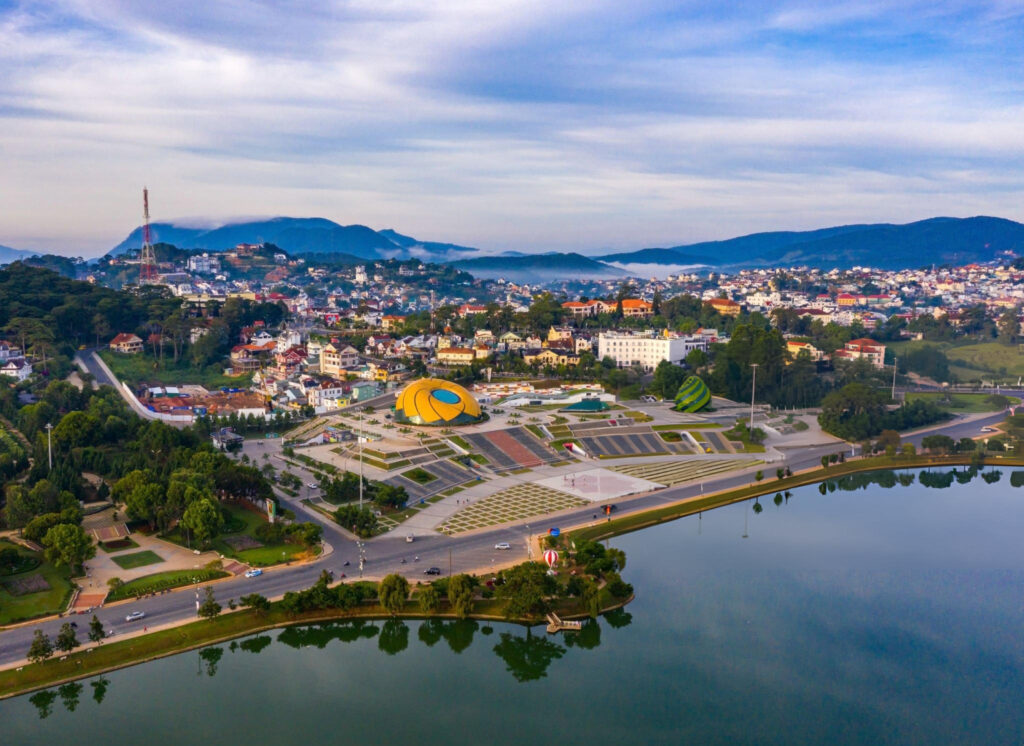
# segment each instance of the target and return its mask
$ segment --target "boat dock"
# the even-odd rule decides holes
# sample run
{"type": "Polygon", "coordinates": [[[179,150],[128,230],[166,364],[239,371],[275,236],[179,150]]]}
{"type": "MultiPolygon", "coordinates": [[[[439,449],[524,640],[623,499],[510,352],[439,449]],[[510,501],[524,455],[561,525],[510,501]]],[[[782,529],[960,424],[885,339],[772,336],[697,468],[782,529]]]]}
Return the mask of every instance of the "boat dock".
{"type": "Polygon", "coordinates": [[[582,627],[582,621],[570,621],[561,620],[553,611],[545,616],[548,622],[546,630],[548,634],[553,634],[562,631],[580,631],[582,627]]]}

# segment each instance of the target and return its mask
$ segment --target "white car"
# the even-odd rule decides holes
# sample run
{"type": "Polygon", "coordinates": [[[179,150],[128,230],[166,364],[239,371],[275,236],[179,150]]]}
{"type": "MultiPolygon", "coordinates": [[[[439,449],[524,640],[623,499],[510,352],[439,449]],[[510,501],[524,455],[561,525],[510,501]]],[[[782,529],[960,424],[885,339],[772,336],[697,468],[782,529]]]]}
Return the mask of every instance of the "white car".
{"type": "Polygon", "coordinates": [[[254,578],[263,575],[263,570],[259,568],[253,568],[245,572],[245,578],[254,578]]]}
{"type": "Polygon", "coordinates": [[[307,487],[311,489],[316,489],[320,486],[315,482],[311,482],[307,484],[307,487]]]}
{"type": "Polygon", "coordinates": [[[495,545],[495,550],[511,550],[511,545],[507,542],[502,542],[495,545]]]}
{"type": "Polygon", "coordinates": [[[141,611],[136,611],[129,614],[125,617],[125,622],[131,622],[143,619],[145,617],[145,613],[141,611]]]}

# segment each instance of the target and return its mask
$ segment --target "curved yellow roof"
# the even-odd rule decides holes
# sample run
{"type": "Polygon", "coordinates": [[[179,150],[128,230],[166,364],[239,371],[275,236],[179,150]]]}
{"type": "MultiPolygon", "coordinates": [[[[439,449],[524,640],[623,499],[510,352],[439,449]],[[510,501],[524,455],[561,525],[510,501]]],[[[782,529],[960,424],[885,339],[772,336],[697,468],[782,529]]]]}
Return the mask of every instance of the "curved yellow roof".
{"type": "Polygon", "coordinates": [[[409,384],[398,396],[395,407],[396,421],[422,425],[449,425],[466,424],[478,421],[482,413],[479,405],[471,393],[459,385],[442,379],[424,378],[409,384]]]}

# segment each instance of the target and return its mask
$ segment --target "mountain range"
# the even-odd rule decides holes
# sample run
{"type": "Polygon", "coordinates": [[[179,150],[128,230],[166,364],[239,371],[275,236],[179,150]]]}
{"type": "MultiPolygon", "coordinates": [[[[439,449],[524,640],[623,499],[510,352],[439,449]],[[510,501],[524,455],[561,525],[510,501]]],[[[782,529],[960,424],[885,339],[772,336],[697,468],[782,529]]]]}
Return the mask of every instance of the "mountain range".
{"type": "Polygon", "coordinates": [[[868,266],[883,269],[915,268],[924,265],[949,263],[958,264],[992,260],[1005,253],[1024,254],[1024,225],[1005,219],[980,216],[968,218],[937,217],[908,224],[873,224],[840,226],[811,231],[758,233],[725,240],[691,244],[662,249],[650,249],[597,256],[598,261],[619,265],[684,265],[702,264],[724,267],[755,267],[808,265],[826,269],[868,266]]]}
{"type": "MultiPolygon", "coordinates": [[[[907,224],[857,224],[806,231],[787,231],[756,233],[730,239],[591,256],[574,253],[527,254],[511,250],[495,255],[457,244],[421,241],[391,229],[375,230],[363,225],[344,226],[323,218],[280,218],[228,224],[214,228],[192,228],[169,223],[152,224],[153,242],[162,241],[183,248],[222,251],[241,243],[271,242],[293,255],[316,254],[351,257],[353,261],[414,257],[425,261],[450,263],[479,277],[503,277],[515,281],[547,281],[553,279],[607,278],[628,275],[648,276],[689,267],[734,268],[805,265],[826,269],[868,266],[884,269],[901,269],[933,264],[989,261],[1008,254],[1024,255],[1024,224],[1000,218],[982,216],[966,218],[938,217],[907,224]]],[[[109,252],[116,255],[141,246],[142,230],[140,226],[109,252]]],[[[0,263],[34,253],[0,248],[0,263]]]]}
{"type": "MultiPolygon", "coordinates": [[[[419,258],[425,261],[447,261],[476,253],[475,249],[445,243],[423,242],[389,229],[377,231],[362,225],[345,226],[323,218],[300,218],[279,217],[265,220],[234,223],[212,228],[181,227],[172,223],[154,223],[150,225],[152,241],[169,243],[179,248],[225,251],[241,243],[272,243],[293,255],[310,254],[348,255],[362,260],[419,258]]],[[[118,255],[141,246],[143,230],[140,225],[107,254],[118,255]]]]}
{"type": "Polygon", "coordinates": [[[0,264],[7,264],[22,259],[33,256],[37,256],[38,252],[16,249],[6,246],[0,245],[0,264]]]}

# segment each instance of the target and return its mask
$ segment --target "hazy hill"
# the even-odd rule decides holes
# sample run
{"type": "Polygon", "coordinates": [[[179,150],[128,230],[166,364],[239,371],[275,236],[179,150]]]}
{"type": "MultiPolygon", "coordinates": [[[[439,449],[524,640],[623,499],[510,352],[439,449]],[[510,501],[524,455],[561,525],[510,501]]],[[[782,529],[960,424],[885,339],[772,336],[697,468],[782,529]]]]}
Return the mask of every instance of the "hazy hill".
{"type": "Polygon", "coordinates": [[[5,246],[0,245],[0,264],[8,264],[18,260],[38,255],[38,252],[24,250],[20,250],[5,246]]]}
{"type": "Polygon", "coordinates": [[[452,266],[468,272],[477,278],[503,278],[516,282],[546,282],[565,279],[585,279],[621,277],[627,274],[621,270],[590,258],[574,253],[551,253],[538,255],[483,257],[449,262],[452,266]]]}
{"type": "MultiPolygon", "coordinates": [[[[415,257],[427,260],[439,261],[472,253],[475,249],[448,244],[425,242],[388,230],[379,232],[362,225],[343,226],[324,218],[298,218],[280,217],[267,220],[233,223],[210,229],[182,227],[169,223],[151,223],[152,241],[172,244],[181,248],[221,251],[230,249],[240,243],[273,243],[291,255],[302,254],[318,254],[349,255],[363,259],[406,258],[415,257]]],[[[142,228],[138,227],[108,253],[117,255],[142,246],[142,228]]]]}
{"type": "Polygon", "coordinates": [[[704,263],[713,265],[762,266],[804,264],[826,268],[865,265],[889,269],[911,268],[934,263],[965,263],[990,260],[1007,251],[1024,255],[1024,225],[1005,219],[981,216],[970,218],[934,218],[904,225],[886,224],[848,225],[803,232],[774,232],[753,234],[726,240],[683,245],[665,249],[651,249],[600,256],[598,260],[627,264],[685,264],[704,263]]]}

